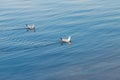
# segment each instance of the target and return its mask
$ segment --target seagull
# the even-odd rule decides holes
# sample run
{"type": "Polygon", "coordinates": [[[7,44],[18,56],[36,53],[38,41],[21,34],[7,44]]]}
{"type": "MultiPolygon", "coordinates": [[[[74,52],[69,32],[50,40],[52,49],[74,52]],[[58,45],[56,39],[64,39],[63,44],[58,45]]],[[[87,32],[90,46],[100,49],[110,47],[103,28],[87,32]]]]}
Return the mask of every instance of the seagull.
{"type": "Polygon", "coordinates": [[[67,39],[61,38],[61,42],[64,43],[72,44],[71,43],[71,36],[67,36],[69,37],[67,39]]]}
{"type": "Polygon", "coordinates": [[[26,24],[27,30],[27,31],[32,30],[34,30],[35,33],[35,25],[33,24],[34,25],[30,25],[26,24]]]}

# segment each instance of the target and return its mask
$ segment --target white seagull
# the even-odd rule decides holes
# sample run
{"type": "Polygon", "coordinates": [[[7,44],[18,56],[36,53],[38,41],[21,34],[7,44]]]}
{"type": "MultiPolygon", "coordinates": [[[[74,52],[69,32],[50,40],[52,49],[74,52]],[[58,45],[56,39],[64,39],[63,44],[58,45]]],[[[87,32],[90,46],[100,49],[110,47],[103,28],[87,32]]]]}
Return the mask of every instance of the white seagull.
{"type": "Polygon", "coordinates": [[[35,33],[35,25],[33,24],[34,25],[30,25],[26,24],[27,30],[27,31],[32,30],[34,30],[35,33]]]}
{"type": "Polygon", "coordinates": [[[70,45],[71,41],[71,36],[67,36],[69,37],[67,39],[61,38],[61,42],[64,43],[69,43],[70,45]]]}

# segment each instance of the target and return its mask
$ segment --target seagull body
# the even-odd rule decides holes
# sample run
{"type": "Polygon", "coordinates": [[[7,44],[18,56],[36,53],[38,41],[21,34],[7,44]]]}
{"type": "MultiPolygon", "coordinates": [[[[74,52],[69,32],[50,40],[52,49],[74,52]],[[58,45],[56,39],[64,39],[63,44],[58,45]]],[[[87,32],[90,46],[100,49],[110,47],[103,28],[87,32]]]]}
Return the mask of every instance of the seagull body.
{"type": "Polygon", "coordinates": [[[27,28],[27,31],[32,30],[36,31],[35,30],[35,25],[33,24],[34,25],[30,25],[26,24],[27,28]]]}
{"type": "Polygon", "coordinates": [[[61,38],[61,42],[66,43],[70,43],[71,41],[71,37],[70,35],[67,39],[61,38]]]}

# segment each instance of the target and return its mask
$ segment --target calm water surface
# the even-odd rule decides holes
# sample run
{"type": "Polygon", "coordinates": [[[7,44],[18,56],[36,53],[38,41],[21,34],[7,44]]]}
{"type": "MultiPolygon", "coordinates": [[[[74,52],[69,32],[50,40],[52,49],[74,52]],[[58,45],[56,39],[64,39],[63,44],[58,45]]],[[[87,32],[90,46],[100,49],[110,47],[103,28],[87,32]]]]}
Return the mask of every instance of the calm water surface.
{"type": "Polygon", "coordinates": [[[120,80],[120,22],[120,0],[1,0],[0,3],[0,80],[120,80]],[[60,44],[60,37],[67,38],[70,34],[72,37],[72,45],[65,44],[63,45],[60,44]],[[35,24],[36,28],[36,32],[30,31],[26,32],[26,28],[25,24],[35,24]]]}

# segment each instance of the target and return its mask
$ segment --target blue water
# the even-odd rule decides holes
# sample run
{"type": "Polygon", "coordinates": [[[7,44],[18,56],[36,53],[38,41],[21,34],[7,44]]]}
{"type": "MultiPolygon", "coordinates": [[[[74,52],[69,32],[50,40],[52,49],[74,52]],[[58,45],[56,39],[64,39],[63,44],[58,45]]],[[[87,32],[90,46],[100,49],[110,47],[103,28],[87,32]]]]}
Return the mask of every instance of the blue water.
{"type": "Polygon", "coordinates": [[[120,24],[120,0],[1,0],[0,3],[0,80],[120,80],[120,24]],[[67,38],[69,35],[72,36],[72,45],[66,44],[61,45],[60,41],[60,37],[67,38]],[[36,28],[36,32],[30,31],[26,32],[26,28],[25,24],[31,24],[29,25],[35,24],[36,28]]]}

